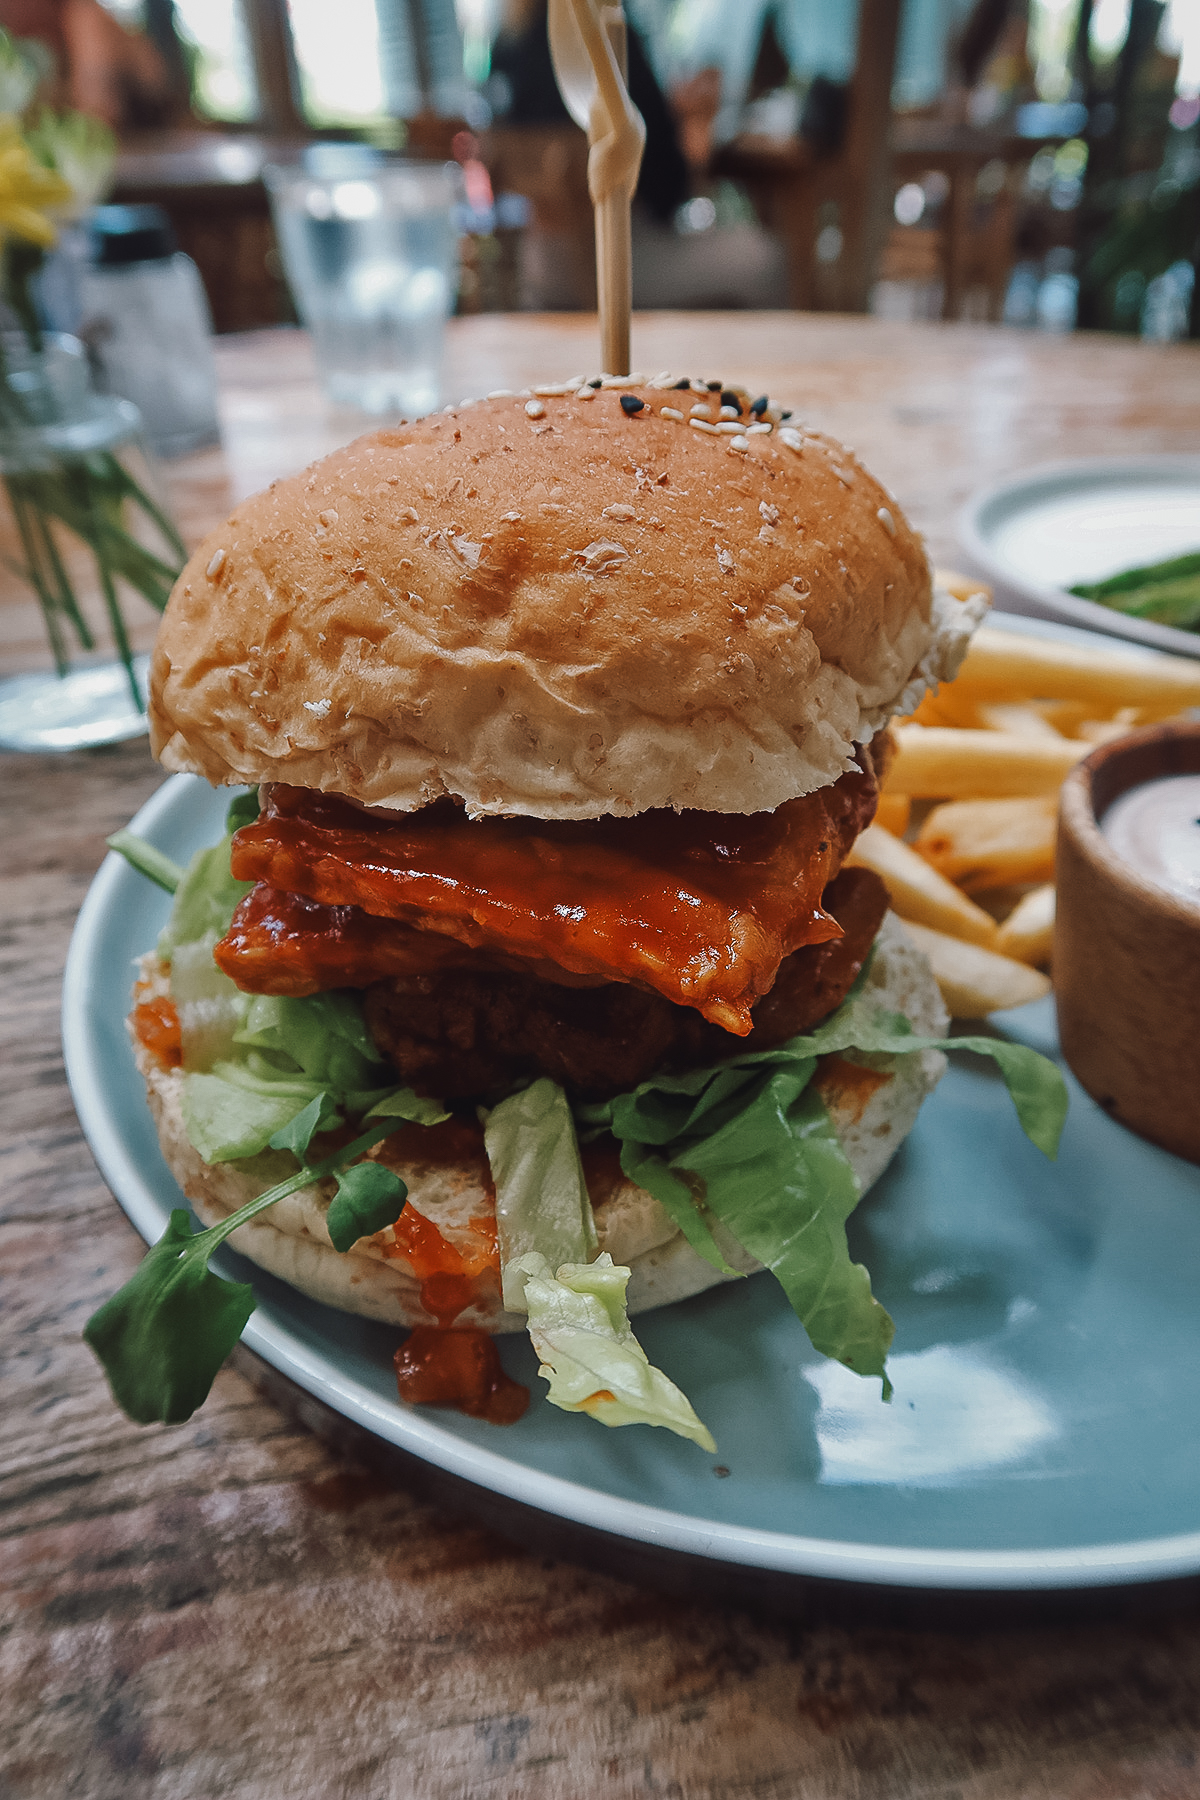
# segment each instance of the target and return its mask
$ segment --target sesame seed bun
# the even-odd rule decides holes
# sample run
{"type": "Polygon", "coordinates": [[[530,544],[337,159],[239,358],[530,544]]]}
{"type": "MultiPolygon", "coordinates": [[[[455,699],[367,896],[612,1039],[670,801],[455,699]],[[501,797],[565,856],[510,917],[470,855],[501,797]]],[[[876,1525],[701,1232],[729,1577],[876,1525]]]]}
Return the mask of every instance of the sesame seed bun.
{"type": "Polygon", "coordinates": [[[220,785],[281,781],[404,812],[451,794],[475,813],[582,819],[668,806],[740,813],[764,810],[833,782],[891,712],[914,705],[927,683],[953,675],[977,616],[933,590],[922,544],[889,496],[848,451],[829,438],[778,427],[746,434],[690,425],[691,393],[604,390],[592,395],[504,396],[366,437],[243,504],[192,556],[173,592],[154,650],[149,709],[153,750],[168,769],[193,771],[220,785]]]}

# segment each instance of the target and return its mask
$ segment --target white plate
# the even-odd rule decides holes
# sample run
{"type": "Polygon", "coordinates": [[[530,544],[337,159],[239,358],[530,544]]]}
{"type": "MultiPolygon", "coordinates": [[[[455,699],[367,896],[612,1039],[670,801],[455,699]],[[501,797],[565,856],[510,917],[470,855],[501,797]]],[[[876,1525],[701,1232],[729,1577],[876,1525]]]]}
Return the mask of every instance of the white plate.
{"type": "MultiPolygon", "coordinates": [[[[319,1306],[224,1250],[214,1266],[254,1285],[260,1301],[243,1339],[262,1358],[347,1418],[430,1463],[503,1496],[640,1545],[676,1551],[736,1570],[924,1589],[1062,1590],[1200,1574],[1200,1171],[1117,1127],[1075,1087],[1060,1161],[1052,1166],[1024,1140],[991,1064],[958,1057],[890,1170],[851,1218],[851,1243],[896,1321],[892,1406],[881,1405],[878,1386],[816,1356],[770,1276],[731,1285],[638,1319],[647,1354],[683,1386],[718,1440],[718,1458],[648,1426],[612,1431],[534,1400],[525,1419],[510,1429],[397,1402],[390,1361],[399,1333],[319,1306]]],[[[64,1047],[76,1106],[101,1170],[140,1234],[152,1242],[182,1198],[161,1157],[124,1030],[132,959],[154,940],[169,905],[164,895],[110,854],[89,891],[74,934],[64,982],[64,1047]]],[[[132,827],[178,860],[219,834],[226,799],[190,777],[171,778],[140,812],[132,827]]],[[[1043,1003],[1001,1020],[1008,1034],[1053,1050],[1053,1009],[1043,1003]]],[[[526,1341],[508,1339],[501,1350],[509,1372],[542,1392],[526,1341]]]]}
{"type": "Polygon", "coordinates": [[[1071,586],[1200,549],[1200,455],[1068,462],[1041,466],[974,495],[958,520],[958,537],[971,568],[993,584],[997,605],[1015,612],[1051,618],[1182,655],[1200,658],[1200,634],[1134,619],[1066,591],[1071,586]]]}

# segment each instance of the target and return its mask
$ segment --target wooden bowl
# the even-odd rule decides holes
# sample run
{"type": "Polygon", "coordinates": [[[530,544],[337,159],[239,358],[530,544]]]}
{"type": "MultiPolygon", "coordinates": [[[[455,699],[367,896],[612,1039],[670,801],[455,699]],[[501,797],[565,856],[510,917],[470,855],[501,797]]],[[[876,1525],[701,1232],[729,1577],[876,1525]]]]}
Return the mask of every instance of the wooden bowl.
{"type": "Polygon", "coordinates": [[[1064,783],[1059,820],[1057,859],[1057,902],[1053,970],[1063,1056],[1085,1088],[1102,1107],[1130,1129],[1185,1158],[1200,1163],[1200,906],[1148,880],[1113,850],[1096,822],[1115,799],[1135,786],[1166,775],[1200,773],[1200,723],[1175,723],[1142,730],[1099,748],[1080,763],[1064,783]]]}

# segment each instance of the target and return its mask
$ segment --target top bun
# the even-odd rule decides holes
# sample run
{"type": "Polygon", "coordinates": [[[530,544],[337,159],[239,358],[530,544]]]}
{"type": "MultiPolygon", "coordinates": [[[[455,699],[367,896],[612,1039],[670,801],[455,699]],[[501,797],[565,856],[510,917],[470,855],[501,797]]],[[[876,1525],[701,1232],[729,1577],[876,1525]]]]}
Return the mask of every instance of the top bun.
{"type": "Polygon", "coordinates": [[[195,551],[174,589],[154,650],[149,711],[153,749],[165,765],[227,784],[275,781],[339,793],[368,806],[410,811],[449,794],[474,813],[579,819],[669,806],[738,813],[766,810],[832,782],[891,713],[914,706],[926,685],[954,674],[976,620],[972,609],[933,593],[923,546],[890,497],[835,440],[784,426],[739,437],[689,427],[695,393],[606,387],[592,395],[503,396],[366,436],[245,503],[195,551]]]}

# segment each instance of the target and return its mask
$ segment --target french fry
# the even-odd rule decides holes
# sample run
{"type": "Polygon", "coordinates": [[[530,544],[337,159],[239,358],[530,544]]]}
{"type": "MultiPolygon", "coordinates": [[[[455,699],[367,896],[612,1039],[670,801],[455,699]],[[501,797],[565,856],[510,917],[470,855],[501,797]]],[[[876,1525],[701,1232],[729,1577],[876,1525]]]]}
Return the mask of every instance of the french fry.
{"type": "Polygon", "coordinates": [[[937,569],[933,571],[933,586],[945,590],[962,603],[981,593],[990,601],[992,597],[992,591],[986,583],[951,570],[937,569]]]}
{"type": "Polygon", "coordinates": [[[1025,964],[914,922],[905,921],[905,929],[928,958],[947,1008],[954,1019],[981,1018],[992,1012],[1022,1005],[1045,996],[1052,990],[1049,978],[1025,964]]]}
{"type": "Polygon", "coordinates": [[[878,800],[873,822],[898,838],[902,838],[908,827],[911,811],[911,802],[907,796],[898,794],[881,794],[878,800]]]}
{"type": "Polygon", "coordinates": [[[1090,746],[1081,741],[1028,738],[1007,732],[904,725],[892,728],[897,748],[884,784],[886,792],[905,794],[913,798],[1005,797],[1054,792],[1090,746]]]}
{"type": "Polygon", "coordinates": [[[946,726],[958,728],[980,728],[980,722],[975,704],[964,694],[956,693],[954,683],[941,685],[937,693],[927,690],[911,717],[911,722],[927,726],[946,726]]]}
{"type": "Polygon", "coordinates": [[[1035,967],[1044,966],[1051,958],[1055,910],[1055,888],[1046,884],[1025,895],[1000,927],[994,947],[999,953],[1035,967]]]}
{"type": "Polygon", "coordinates": [[[976,632],[955,683],[964,698],[977,699],[985,694],[1008,700],[1036,696],[1059,699],[1084,699],[1093,703],[1097,712],[1128,705],[1165,706],[1175,712],[1200,704],[1200,661],[1153,652],[1095,649],[1058,640],[1012,634],[984,626],[976,632]]]}
{"type": "Polygon", "coordinates": [[[974,709],[976,723],[983,728],[1008,732],[1021,736],[1053,740],[1060,739],[1062,735],[1040,710],[1031,704],[996,701],[982,701],[974,709]]]}
{"type": "Polygon", "coordinates": [[[1054,794],[1010,799],[980,799],[956,801],[936,806],[923,823],[914,844],[916,852],[949,881],[958,884],[967,892],[1053,880],[1057,798],[1054,794]]]}
{"type": "Polygon", "coordinates": [[[1106,743],[1127,735],[1137,728],[1117,718],[1105,720],[1088,719],[1081,722],[1074,735],[1092,747],[1106,743]]]}
{"type": "Polygon", "coordinates": [[[996,922],[902,840],[873,823],[860,834],[846,860],[847,865],[871,868],[884,882],[895,910],[905,920],[912,919],[953,936],[986,946],[993,943],[997,934],[996,922]]]}

